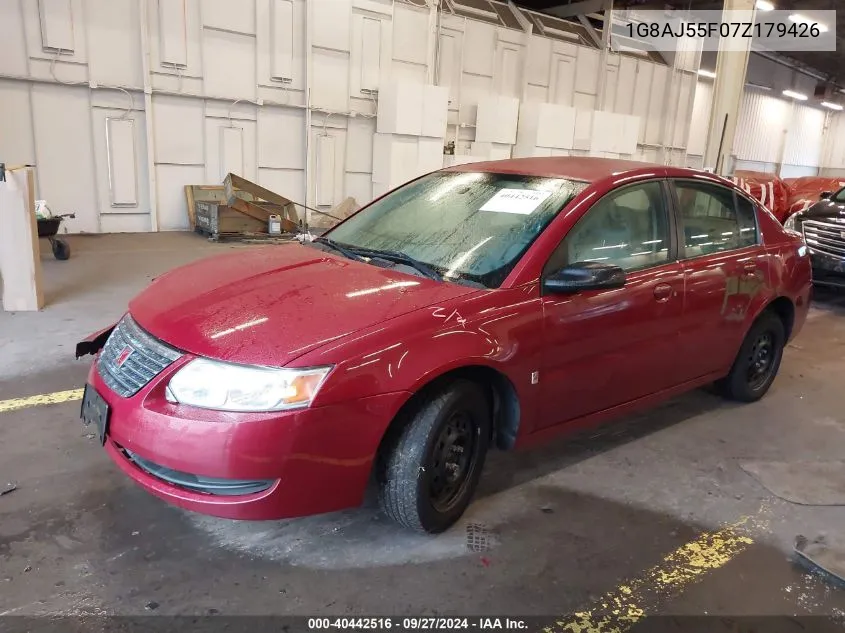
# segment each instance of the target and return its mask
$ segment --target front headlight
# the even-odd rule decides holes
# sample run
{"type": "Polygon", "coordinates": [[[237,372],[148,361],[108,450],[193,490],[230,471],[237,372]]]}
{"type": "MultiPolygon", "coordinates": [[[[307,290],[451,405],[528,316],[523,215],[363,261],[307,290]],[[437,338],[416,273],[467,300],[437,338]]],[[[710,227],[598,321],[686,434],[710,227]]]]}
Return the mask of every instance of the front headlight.
{"type": "Polygon", "coordinates": [[[787,218],[784,224],[784,227],[789,230],[798,231],[797,224],[797,220],[798,214],[793,214],[787,218]]]}
{"type": "Polygon", "coordinates": [[[185,365],[170,380],[167,391],[168,400],[203,408],[231,411],[274,411],[309,406],[331,368],[327,367],[300,369],[286,369],[244,366],[196,358],[185,365]]]}

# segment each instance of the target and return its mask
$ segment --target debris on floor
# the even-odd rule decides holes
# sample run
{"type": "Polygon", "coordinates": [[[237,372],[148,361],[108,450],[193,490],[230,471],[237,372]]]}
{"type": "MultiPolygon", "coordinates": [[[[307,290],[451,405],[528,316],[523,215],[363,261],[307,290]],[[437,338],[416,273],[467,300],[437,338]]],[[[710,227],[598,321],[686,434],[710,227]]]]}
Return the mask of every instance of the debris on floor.
{"type": "Polygon", "coordinates": [[[845,548],[837,547],[828,543],[826,537],[820,536],[811,541],[802,535],[798,535],[795,540],[794,551],[798,556],[800,562],[816,570],[822,571],[826,575],[841,583],[845,583],[845,548]]]}
{"type": "Polygon", "coordinates": [[[8,482],[4,488],[0,489],[0,497],[11,493],[15,491],[18,487],[16,482],[8,482]]]}
{"type": "Polygon", "coordinates": [[[740,467],[774,495],[789,502],[801,505],[830,506],[845,506],[845,460],[815,461],[755,461],[742,463],[740,467]]]}

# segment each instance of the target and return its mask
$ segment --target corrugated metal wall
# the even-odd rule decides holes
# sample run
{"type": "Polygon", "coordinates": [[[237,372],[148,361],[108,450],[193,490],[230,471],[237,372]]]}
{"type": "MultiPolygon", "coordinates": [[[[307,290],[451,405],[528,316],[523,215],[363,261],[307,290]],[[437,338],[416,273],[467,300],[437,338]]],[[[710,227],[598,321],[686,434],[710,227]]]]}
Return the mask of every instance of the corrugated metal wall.
{"type": "Polygon", "coordinates": [[[738,160],[772,163],[779,163],[787,124],[790,116],[791,104],[763,92],[752,90],[746,90],[742,101],[733,152],[738,160]]]}

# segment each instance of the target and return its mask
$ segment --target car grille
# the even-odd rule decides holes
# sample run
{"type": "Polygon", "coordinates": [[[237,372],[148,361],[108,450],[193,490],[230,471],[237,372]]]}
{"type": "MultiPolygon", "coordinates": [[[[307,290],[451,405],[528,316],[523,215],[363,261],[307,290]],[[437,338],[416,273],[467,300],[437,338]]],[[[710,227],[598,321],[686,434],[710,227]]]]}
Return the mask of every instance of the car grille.
{"type": "Polygon", "coordinates": [[[97,364],[99,375],[111,390],[124,398],[134,395],[157,375],[181,356],[180,352],[159,341],[141,329],[130,316],[126,315],[115,327],[104,346],[97,364]]]}
{"type": "Polygon", "coordinates": [[[230,496],[253,494],[267,490],[277,480],[241,480],[205,477],[171,469],[140,457],[123,447],[123,454],[137,466],[151,475],[173,485],[195,492],[199,492],[211,495],[230,496]]]}
{"type": "Polygon", "coordinates": [[[806,242],[811,249],[818,252],[845,259],[845,224],[815,220],[805,220],[802,224],[802,228],[806,242]]]}

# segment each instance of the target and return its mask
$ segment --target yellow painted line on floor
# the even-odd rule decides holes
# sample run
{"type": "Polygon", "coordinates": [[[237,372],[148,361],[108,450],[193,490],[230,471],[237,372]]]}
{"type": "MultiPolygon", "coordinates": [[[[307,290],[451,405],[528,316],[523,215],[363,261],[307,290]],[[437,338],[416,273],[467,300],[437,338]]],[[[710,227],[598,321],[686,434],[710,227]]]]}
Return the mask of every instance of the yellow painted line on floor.
{"type": "Polygon", "coordinates": [[[83,395],[83,389],[75,389],[38,395],[22,398],[17,398],[0,401],[0,413],[8,412],[36,406],[54,404],[65,402],[81,400],[83,395]]]}
{"type": "Polygon", "coordinates": [[[750,519],[744,519],[739,522],[715,532],[707,532],[666,556],[661,563],[648,570],[644,574],[622,584],[599,599],[587,610],[578,612],[559,620],[553,625],[544,629],[545,633],[623,633],[632,627],[663,599],[680,593],[689,585],[700,579],[705,575],[724,566],[753,543],[747,529],[750,519]]]}

